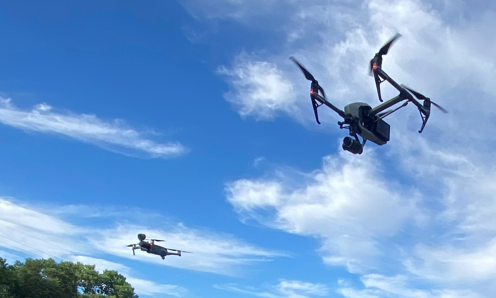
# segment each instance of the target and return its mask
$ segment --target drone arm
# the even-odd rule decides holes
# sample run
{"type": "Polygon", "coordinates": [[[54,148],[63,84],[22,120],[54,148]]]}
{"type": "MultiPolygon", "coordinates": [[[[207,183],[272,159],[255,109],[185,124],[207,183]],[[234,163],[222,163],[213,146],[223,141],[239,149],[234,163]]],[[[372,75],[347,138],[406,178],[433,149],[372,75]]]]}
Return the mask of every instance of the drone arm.
{"type": "Polygon", "coordinates": [[[406,97],[400,93],[400,94],[383,103],[376,107],[370,110],[369,115],[376,115],[381,112],[391,107],[404,100],[409,99],[406,97]]]}
{"type": "Polygon", "coordinates": [[[395,109],[384,113],[383,115],[379,114],[377,115],[379,116],[377,120],[375,121],[377,121],[386,117],[400,109],[404,107],[408,104],[408,102],[407,100],[404,104],[395,109]]]}
{"type": "MultiPolygon", "coordinates": [[[[330,108],[342,117],[346,119],[344,111],[341,110],[329,102],[323,97],[319,94],[317,94],[312,96],[312,102],[315,103],[315,100],[319,101],[321,104],[325,105],[330,108]]],[[[317,113],[316,108],[317,110],[317,107],[314,103],[314,109],[315,113],[317,113]]]]}
{"type": "Polygon", "coordinates": [[[376,115],[381,112],[387,109],[404,100],[407,100],[411,102],[416,106],[418,107],[420,111],[425,113],[426,112],[424,108],[421,103],[416,100],[408,91],[402,87],[398,86],[400,89],[400,94],[387,101],[372,109],[369,113],[369,115],[376,115]]]}
{"type": "Polygon", "coordinates": [[[399,91],[400,91],[401,93],[404,88],[397,83],[385,72],[380,68],[377,68],[377,69],[373,71],[376,72],[378,76],[389,82],[391,85],[399,91]]]}

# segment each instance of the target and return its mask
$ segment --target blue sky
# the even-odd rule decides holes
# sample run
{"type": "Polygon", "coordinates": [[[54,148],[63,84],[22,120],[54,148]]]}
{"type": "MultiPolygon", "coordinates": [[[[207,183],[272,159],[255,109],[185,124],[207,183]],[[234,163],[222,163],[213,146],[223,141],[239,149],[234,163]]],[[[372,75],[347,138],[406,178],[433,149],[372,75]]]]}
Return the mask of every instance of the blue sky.
{"type": "MultiPolygon", "coordinates": [[[[336,297],[359,298],[494,297],[496,288],[491,281],[496,277],[495,182],[494,144],[495,114],[494,4],[478,1],[433,1],[405,0],[385,1],[184,0],[135,3],[128,1],[87,1],[78,3],[6,1],[0,3],[0,98],[0,255],[11,261],[28,257],[47,257],[96,264],[98,269],[116,269],[125,274],[142,297],[336,297]],[[382,148],[369,143],[361,156],[354,156],[339,148],[346,131],[338,130],[336,115],[320,108],[322,126],[315,123],[308,94],[309,83],[288,58],[294,55],[317,77],[332,102],[341,107],[354,100],[377,105],[374,82],[367,74],[368,60],[397,31],[403,35],[385,57],[383,68],[398,81],[424,93],[449,110],[449,115],[434,111],[423,134],[417,133],[421,123],[417,110],[410,105],[387,118],[392,127],[392,141],[382,148]],[[136,233],[167,240],[166,246],[195,252],[182,257],[158,258],[138,252],[135,257],[125,245],[137,242],[136,233]]],[[[387,99],[396,93],[387,85],[382,94],[387,99]]]]}

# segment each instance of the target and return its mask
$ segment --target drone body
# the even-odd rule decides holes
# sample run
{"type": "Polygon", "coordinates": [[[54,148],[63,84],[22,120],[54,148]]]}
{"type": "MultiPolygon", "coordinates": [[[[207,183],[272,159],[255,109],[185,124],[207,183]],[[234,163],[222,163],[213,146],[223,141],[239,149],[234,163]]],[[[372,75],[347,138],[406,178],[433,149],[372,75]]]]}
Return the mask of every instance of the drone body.
{"type": "MultiPolygon", "coordinates": [[[[345,119],[355,119],[356,123],[354,127],[349,127],[350,131],[350,135],[358,134],[364,138],[364,140],[368,140],[380,146],[386,144],[390,139],[390,125],[384,121],[384,120],[373,114],[369,114],[372,109],[368,104],[359,102],[347,104],[344,109],[345,119]]],[[[357,139],[354,140],[347,136],[343,142],[343,146],[349,151],[356,154],[361,154],[363,150],[363,147],[357,139]]],[[[346,125],[346,120],[343,122],[339,122],[341,129],[345,123],[346,125]]],[[[353,121],[347,121],[352,123],[353,121]]]]}
{"type": "Polygon", "coordinates": [[[162,242],[165,240],[150,239],[149,238],[150,242],[146,241],[146,234],[138,234],[138,238],[140,242],[136,244],[131,244],[126,247],[132,247],[133,255],[135,255],[135,250],[140,249],[141,251],[145,251],[150,254],[158,255],[165,259],[166,256],[170,255],[174,255],[181,256],[181,253],[190,253],[190,252],[174,249],[166,248],[155,244],[155,242],[162,242]]]}
{"type": "Polygon", "coordinates": [[[311,86],[310,95],[317,123],[320,124],[317,109],[322,105],[326,105],[345,120],[337,122],[341,129],[348,129],[351,137],[344,137],[342,148],[354,154],[361,154],[367,139],[380,146],[385,145],[390,139],[390,125],[382,119],[405,106],[410,102],[414,104],[419,110],[422,120],[422,126],[419,133],[423,131],[431,112],[431,103],[447,114],[447,111],[423,95],[403,85],[399,85],[382,70],[382,56],[387,54],[392,43],[401,35],[397,34],[376,53],[374,57],[370,62],[370,72],[374,78],[379,99],[383,103],[374,108],[365,103],[359,102],[352,103],[345,106],[344,111],[339,109],[327,100],[324,90],[317,81],[295,58],[291,58],[303,72],[307,80],[311,81],[311,86]],[[380,84],[387,80],[391,85],[399,91],[398,95],[385,102],[384,103],[381,95],[380,84]],[[406,100],[404,104],[393,110],[384,111],[404,100],[406,100]],[[362,137],[362,142],[358,139],[358,135],[362,137]],[[423,105],[417,100],[424,100],[423,105]]]}

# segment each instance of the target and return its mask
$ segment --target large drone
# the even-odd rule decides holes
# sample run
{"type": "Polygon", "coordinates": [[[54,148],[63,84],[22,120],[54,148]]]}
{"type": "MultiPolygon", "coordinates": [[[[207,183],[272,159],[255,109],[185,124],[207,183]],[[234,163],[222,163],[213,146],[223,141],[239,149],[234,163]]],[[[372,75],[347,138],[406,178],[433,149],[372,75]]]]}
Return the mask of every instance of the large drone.
{"type": "Polygon", "coordinates": [[[392,39],[385,44],[370,62],[370,73],[374,78],[379,99],[383,103],[374,108],[365,103],[359,102],[348,104],[343,111],[332,104],[327,100],[324,90],[310,72],[309,72],[293,57],[290,58],[303,72],[307,80],[311,81],[310,95],[317,123],[320,124],[317,110],[321,105],[325,105],[330,108],[345,120],[337,122],[341,129],[348,129],[351,137],[345,137],[341,148],[354,154],[361,154],[367,139],[380,146],[386,144],[390,139],[390,125],[383,120],[387,116],[405,106],[411,101],[418,108],[422,121],[422,126],[418,133],[422,132],[429,118],[431,111],[431,103],[445,113],[448,113],[445,109],[433,102],[427,97],[403,85],[396,83],[382,68],[382,56],[387,54],[390,47],[396,39],[400,37],[400,34],[396,34],[392,39]],[[398,95],[385,102],[384,103],[381,95],[380,84],[387,81],[400,92],[398,95]],[[404,100],[407,100],[404,104],[393,110],[386,110],[404,100]],[[361,136],[363,140],[361,143],[357,135],[361,136]],[[424,100],[422,104],[417,100],[424,100]]]}
{"type": "Polygon", "coordinates": [[[151,242],[146,241],[146,234],[138,234],[138,239],[141,241],[137,244],[131,244],[126,247],[132,247],[133,255],[135,255],[135,250],[140,249],[146,252],[150,254],[160,255],[164,260],[166,256],[170,255],[174,255],[181,256],[181,253],[190,253],[190,252],[174,249],[166,248],[155,244],[155,242],[163,242],[164,240],[153,239],[149,239],[151,242]]]}

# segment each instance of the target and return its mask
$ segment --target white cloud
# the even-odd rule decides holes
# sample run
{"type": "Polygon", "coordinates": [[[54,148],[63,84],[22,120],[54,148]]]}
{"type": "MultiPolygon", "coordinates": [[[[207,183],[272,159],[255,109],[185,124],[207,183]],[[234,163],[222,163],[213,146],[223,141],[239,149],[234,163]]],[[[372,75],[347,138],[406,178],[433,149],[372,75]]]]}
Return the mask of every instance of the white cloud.
{"type": "Polygon", "coordinates": [[[281,280],[275,287],[273,286],[265,291],[251,287],[242,287],[235,284],[218,285],[214,285],[215,288],[222,290],[240,293],[253,296],[267,298],[306,298],[327,296],[328,292],[327,286],[321,284],[292,280],[281,280]]]}
{"type": "Polygon", "coordinates": [[[166,224],[167,228],[161,231],[155,228],[135,225],[121,225],[114,229],[108,229],[90,238],[91,243],[97,248],[104,250],[111,254],[126,258],[185,269],[232,275],[238,275],[240,267],[259,262],[268,261],[275,257],[286,256],[282,253],[267,250],[248,244],[229,235],[218,234],[210,231],[193,229],[180,224],[166,224]],[[184,254],[180,257],[174,256],[166,257],[165,261],[159,257],[137,250],[134,257],[130,249],[122,249],[129,244],[136,243],[138,233],[144,233],[145,230],[147,237],[166,240],[163,246],[170,248],[193,252],[189,254],[184,254]]]}
{"type": "Polygon", "coordinates": [[[85,253],[89,250],[82,243],[78,236],[85,233],[85,229],[71,224],[49,215],[38,211],[26,206],[21,205],[0,197],[0,236],[2,240],[0,246],[10,249],[27,253],[37,257],[52,258],[63,258],[68,255],[75,253],[85,253]],[[65,241],[63,245],[58,245],[62,239],[70,240],[72,241],[65,241]]]}
{"type": "Polygon", "coordinates": [[[417,246],[416,251],[416,257],[421,258],[418,263],[411,260],[407,262],[410,270],[420,276],[435,280],[446,281],[454,283],[471,283],[474,281],[488,281],[493,279],[496,274],[496,238],[485,245],[478,248],[471,247],[464,249],[448,246],[436,248],[432,248],[421,245],[417,246]]]}
{"type": "MultiPolygon", "coordinates": [[[[482,10],[463,2],[432,2],[416,0],[387,0],[349,1],[349,6],[318,1],[288,2],[300,8],[296,14],[294,10],[282,10],[287,14],[277,20],[281,23],[272,33],[289,33],[279,28],[292,29],[289,42],[272,51],[264,48],[263,57],[257,56],[250,61],[275,63],[302,102],[308,88],[307,82],[296,67],[280,63],[289,56],[297,57],[324,86],[331,101],[342,107],[351,101],[362,101],[374,105],[378,104],[374,83],[367,73],[368,62],[381,46],[397,31],[403,35],[385,58],[383,67],[394,79],[423,93],[451,111],[446,116],[435,109],[423,134],[416,133],[421,124],[416,109],[411,105],[386,119],[392,126],[392,139],[385,148],[391,173],[404,175],[394,180],[405,185],[395,187],[392,195],[371,182],[359,187],[346,189],[346,180],[334,178],[345,175],[348,161],[338,160],[327,176],[337,180],[336,186],[328,187],[315,182],[315,187],[272,179],[243,179],[228,185],[228,199],[245,218],[254,218],[276,228],[290,232],[323,238],[323,249],[328,263],[344,264],[355,257],[362,262],[382,251],[386,236],[400,230],[411,213],[408,207],[398,208],[392,203],[384,210],[379,207],[388,202],[384,197],[403,197],[408,189],[418,192],[427,220],[422,229],[415,229],[411,240],[398,243],[409,262],[406,269],[422,278],[440,282],[451,281],[450,287],[460,282],[463,264],[475,270],[464,278],[474,292],[482,288],[485,280],[496,277],[491,255],[496,234],[494,220],[496,209],[494,160],[493,155],[496,138],[490,132],[496,129],[495,112],[496,95],[494,85],[496,40],[492,38],[496,12],[493,7],[482,10]],[[318,199],[321,193],[333,198],[346,193],[359,213],[337,213],[338,207],[327,209],[318,199]],[[368,193],[381,198],[376,205],[364,205],[360,199],[350,198],[354,194],[368,193]],[[360,227],[372,227],[372,232],[362,237],[360,227]],[[353,232],[340,239],[336,229],[353,232]],[[307,21],[305,30],[296,27],[303,20],[307,21]],[[356,241],[347,239],[355,234],[360,235],[356,241]],[[272,211],[271,217],[266,216],[268,210],[272,211]],[[327,245],[326,239],[335,239],[327,245]]],[[[304,111],[299,99],[277,109],[298,120],[303,117],[314,118],[310,110],[304,111]]],[[[397,92],[384,82],[383,94],[386,99],[397,92]]],[[[369,291],[360,294],[381,297],[381,293],[369,291]]],[[[416,202],[417,194],[408,198],[407,202],[416,202]]],[[[372,175],[359,176],[367,182],[372,175]]],[[[318,174],[309,173],[310,181],[318,174]]],[[[496,290],[486,292],[493,297],[496,290]]],[[[252,101],[246,96],[246,106],[252,101]]],[[[374,164],[384,164],[375,159],[374,164]]],[[[266,13],[265,18],[275,17],[266,13]]]]}
{"type": "Polygon", "coordinates": [[[413,281],[404,276],[399,275],[397,276],[389,277],[377,274],[371,274],[360,277],[365,289],[356,289],[343,280],[339,282],[340,285],[337,292],[343,296],[349,298],[383,298],[387,297],[396,298],[482,298],[485,297],[469,290],[434,289],[434,290],[419,289],[417,287],[410,285],[413,281]]]}
{"type": "MultiPolygon", "coordinates": [[[[333,2],[315,0],[306,2],[296,1],[278,3],[278,7],[290,6],[295,9],[282,9],[284,16],[265,14],[265,19],[278,19],[278,25],[272,32],[279,35],[281,26],[295,26],[303,22],[308,27],[304,32],[318,32],[314,34],[304,34],[297,43],[283,44],[275,52],[266,50],[257,55],[240,54],[244,59],[236,59],[230,70],[232,91],[229,100],[234,99],[249,111],[243,114],[258,119],[271,119],[278,111],[288,114],[298,120],[314,117],[308,102],[308,83],[296,67],[289,62],[288,57],[295,56],[305,64],[328,92],[330,100],[342,107],[353,99],[375,105],[378,103],[373,79],[367,75],[368,62],[383,44],[397,31],[404,35],[393,47],[390,53],[385,57],[384,68],[393,78],[432,97],[439,104],[447,106],[452,114],[441,115],[435,111],[429,122],[428,130],[440,125],[451,126],[459,122],[463,130],[482,135],[470,123],[482,113],[487,117],[495,115],[489,107],[494,103],[469,92],[474,89],[494,96],[492,74],[495,69],[496,61],[491,54],[496,48],[496,42],[487,39],[493,27],[494,12],[488,10],[471,22],[462,23],[461,19],[453,19],[452,14],[462,10],[456,5],[450,5],[448,14],[434,10],[431,4],[415,0],[388,1],[384,2],[374,0],[333,2]],[[273,89],[282,91],[263,99],[271,109],[259,108],[261,96],[253,97],[248,94],[271,94],[265,85],[250,83],[249,69],[257,65],[277,65],[278,74],[292,90],[293,96],[289,97],[278,87],[282,82],[272,83],[273,89]],[[477,98],[478,105],[467,106],[465,98],[477,98]],[[283,104],[272,104],[281,102],[283,97],[287,97],[283,104]],[[435,74],[436,79],[427,79],[435,74]]],[[[218,6],[229,3],[241,9],[246,6],[246,1],[217,1],[218,6]]],[[[388,84],[383,83],[385,99],[397,94],[388,84]]],[[[395,115],[417,113],[415,106],[411,105],[395,115]]],[[[195,7],[213,8],[198,1],[189,1],[195,3],[195,7]]],[[[403,123],[405,118],[392,116],[393,122],[403,123]]],[[[269,6],[260,5],[260,11],[269,6]]],[[[415,119],[418,127],[421,119],[415,119]]],[[[294,31],[291,36],[299,35],[294,31]]]]}
{"type": "Polygon", "coordinates": [[[71,259],[74,262],[79,262],[90,265],[95,265],[95,269],[101,273],[105,270],[113,270],[117,271],[125,276],[127,281],[134,287],[137,294],[155,297],[161,297],[164,295],[168,297],[172,296],[175,297],[184,297],[188,291],[184,288],[177,285],[164,284],[160,284],[147,280],[134,277],[131,269],[124,265],[106,260],[84,256],[72,256],[71,259]]]}
{"type": "Polygon", "coordinates": [[[17,204],[4,198],[0,198],[0,211],[2,224],[15,225],[45,232],[57,235],[69,235],[79,233],[81,230],[74,226],[56,218],[29,208],[30,207],[24,207],[19,204],[17,204]],[[40,223],[44,223],[41,226],[40,223]]]}
{"type": "Polygon", "coordinates": [[[84,142],[96,145],[108,150],[128,155],[137,156],[143,155],[156,158],[158,157],[165,158],[177,156],[185,153],[189,150],[178,142],[159,143],[147,138],[143,132],[140,132],[127,125],[121,120],[107,121],[100,119],[94,115],[57,112],[51,107],[45,103],[37,105],[31,110],[22,110],[13,106],[10,99],[0,98],[0,123],[27,131],[62,135],[68,137],[84,142]]]}
{"type": "MultiPolygon", "coordinates": [[[[25,252],[37,257],[42,257],[64,259],[80,255],[93,256],[107,254],[118,256],[141,262],[146,262],[185,269],[219,274],[238,275],[248,266],[255,263],[269,261],[273,258],[287,255],[283,253],[264,249],[247,243],[230,235],[217,233],[205,230],[188,228],[183,224],[167,222],[160,218],[154,217],[154,223],[161,223],[162,229],[157,229],[155,225],[151,226],[144,224],[140,225],[119,221],[101,225],[97,228],[90,226],[77,225],[60,219],[63,208],[53,208],[41,211],[33,207],[19,204],[4,198],[0,200],[0,239],[8,241],[0,241],[0,246],[17,251],[25,252]],[[195,252],[181,257],[173,256],[167,257],[165,261],[157,256],[147,254],[138,250],[135,257],[126,245],[137,242],[137,233],[146,233],[148,237],[166,239],[166,247],[195,252]],[[51,209],[55,209],[55,215],[49,213],[51,209]],[[62,240],[64,245],[59,245],[62,240]]],[[[69,211],[72,219],[81,218],[74,214],[74,205],[69,211]]],[[[136,214],[131,218],[140,218],[136,214]]],[[[82,210],[89,210],[83,206],[82,210]]]]}
{"type": "Polygon", "coordinates": [[[0,250],[0,257],[6,260],[7,264],[11,265],[15,263],[15,261],[23,261],[24,259],[24,258],[14,253],[9,252],[2,250],[0,250]]]}
{"type": "Polygon", "coordinates": [[[325,285],[306,282],[291,280],[283,280],[278,284],[277,288],[280,293],[284,295],[284,297],[291,298],[301,298],[313,296],[327,296],[328,290],[325,285]]]}
{"type": "Polygon", "coordinates": [[[350,157],[344,153],[338,158],[330,156],[324,158],[323,169],[312,172],[296,174],[296,177],[276,178],[269,180],[239,180],[227,184],[226,188],[228,200],[245,219],[253,219],[274,228],[301,235],[316,237],[323,240],[321,251],[324,261],[329,264],[345,266],[352,272],[367,270],[375,267],[377,259],[384,257],[388,248],[380,243],[404,230],[409,222],[420,222],[423,217],[416,205],[418,198],[410,189],[401,188],[386,180],[374,160],[372,151],[360,157],[350,157]]]}
{"type": "Polygon", "coordinates": [[[226,100],[234,104],[242,117],[253,116],[259,120],[273,120],[278,112],[281,111],[290,114],[294,114],[294,105],[296,97],[291,84],[276,64],[262,61],[251,61],[249,55],[243,53],[236,57],[232,70],[222,66],[218,72],[223,75],[228,77],[234,90],[225,94],[226,100]]]}
{"type": "Polygon", "coordinates": [[[263,16],[265,13],[270,12],[270,9],[275,7],[277,3],[280,7],[281,2],[277,0],[215,0],[209,1],[208,5],[195,0],[179,0],[178,2],[193,16],[200,19],[234,19],[238,21],[245,22],[249,18],[259,16],[263,16]]]}

